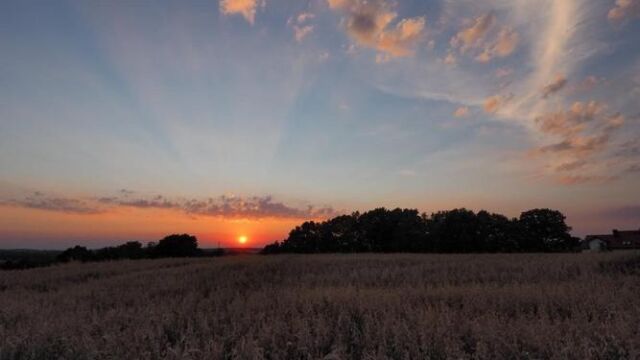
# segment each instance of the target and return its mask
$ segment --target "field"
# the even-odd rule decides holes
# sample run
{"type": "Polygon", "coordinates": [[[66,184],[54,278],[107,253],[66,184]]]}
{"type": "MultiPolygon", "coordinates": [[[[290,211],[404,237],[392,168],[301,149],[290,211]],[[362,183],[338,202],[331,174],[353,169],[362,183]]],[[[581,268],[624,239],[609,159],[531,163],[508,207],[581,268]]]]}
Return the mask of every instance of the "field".
{"type": "Polygon", "coordinates": [[[512,358],[603,359],[640,357],[640,252],[615,252],[598,254],[392,255],[251,255],[216,258],[125,261],[63,265],[28,270],[0,272],[0,358],[77,359],[197,359],[201,358],[260,359],[335,359],[512,358]]]}

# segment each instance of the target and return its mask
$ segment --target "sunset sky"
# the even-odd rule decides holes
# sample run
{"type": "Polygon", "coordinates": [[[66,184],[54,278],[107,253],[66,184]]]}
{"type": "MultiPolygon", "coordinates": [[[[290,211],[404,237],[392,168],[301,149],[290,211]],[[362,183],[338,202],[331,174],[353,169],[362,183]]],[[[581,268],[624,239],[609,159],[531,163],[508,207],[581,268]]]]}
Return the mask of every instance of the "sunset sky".
{"type": "Polygon", "coordinates": [[[203,246],[237,246],[239,235],[248,237],[244,246],[258,246],[284,238],[291,228],[303,221],[382,206],[416,208],[425,212],[455,208],[486,209],[513,217],[530,208],[547,207],[564,211],[576,235],[640,227],[640,0],[250,0],[150,1],[21,1],[0,1],[0,248],[62,248],[76,244],[96,247],[130,240],[151,241],[171,233],[195,233],[203,246]]]}

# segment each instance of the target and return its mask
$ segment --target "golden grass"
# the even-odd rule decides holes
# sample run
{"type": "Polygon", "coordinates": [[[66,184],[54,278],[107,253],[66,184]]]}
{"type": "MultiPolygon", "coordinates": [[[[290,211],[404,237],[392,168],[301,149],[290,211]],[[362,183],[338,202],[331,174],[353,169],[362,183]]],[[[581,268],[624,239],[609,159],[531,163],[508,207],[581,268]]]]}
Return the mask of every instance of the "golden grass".
{"type": "Polygon", "coordinates": [[[640,272],[637,252],[597,254],[370,255],[305,255],[249,256],[180,260],[148,260],[66,265],[22,271],[0,272],[0,358],[135,359],[179,358],[282,359],[334,359],[547,358],[568,359],[640,358],[640,272]]]}

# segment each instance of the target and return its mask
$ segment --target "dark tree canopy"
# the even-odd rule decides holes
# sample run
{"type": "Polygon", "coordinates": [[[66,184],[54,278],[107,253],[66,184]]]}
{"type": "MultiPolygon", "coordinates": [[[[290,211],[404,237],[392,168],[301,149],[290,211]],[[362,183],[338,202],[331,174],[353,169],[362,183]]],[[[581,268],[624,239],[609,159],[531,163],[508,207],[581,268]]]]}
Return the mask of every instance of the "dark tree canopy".
{"type": "Polygon", "coordinates": [[[564,216],[558,211],[547,209],[535,209],[522,213],[520,218],[510,219],[503,215],[481,211],[477,213],[463,208],[437,212],[428,216],[412,209],[392,209],[378,208],[361,214],[357,212],[350,215],[342,215],[323,222],[305,222],[291,231],[287,239],[268,245],[263,249],[263,253],[377,252],[516,252],[520,251],[543,252],[572,250],[577,242],[569,235],[570,228],[564,222],[564,216]]]}
{"type": "Polygon", "coordinates": [[[57,260],[61,262],[78,261],[87,262],[85,261],[90,261],[94,259],[94,253],[89,250],[85,247],[81,246],[75,246],[68,249],[58,255],[57,260]]]}
{"type": "Polygon", "coordinates": [[[141,243],[136,241],[132,241],[115,247],[107,247],[99,249],[95,251],[95,258],[102,260],[129,259],[135,259],[144,258],[146,255],[141,243]]]}
{"type": "Polygon", "coordinates": [[[565,222],[565,216],[559,211],[547,209],[534,209],[522,213],[519,220],[519,226],[522,231],[522,241],[526,250],[535,250],[540,248],[550,250],[560,250],[564,249],[569,245],[576,245],[574,240],[569,233],[571,227],[567,226],[565,222]]]}
{"type": "Polygon", "coordinates": [[[196,256],[200,254],[200,250],[198,248],[198,242],[196,237],[188,234],[173,234],[166,237],[159,241],[158,244],[151,248],[152,255],[156,257],[185,257],[196,256]]]}

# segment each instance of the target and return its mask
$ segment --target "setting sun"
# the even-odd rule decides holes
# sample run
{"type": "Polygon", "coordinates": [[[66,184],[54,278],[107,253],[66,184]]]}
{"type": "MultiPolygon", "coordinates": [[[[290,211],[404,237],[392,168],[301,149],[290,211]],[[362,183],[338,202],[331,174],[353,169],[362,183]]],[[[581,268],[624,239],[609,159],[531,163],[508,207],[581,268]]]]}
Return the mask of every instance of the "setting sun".
{"type": "Polygon", "coordinates": [[[248,241],[248,237],[244,235],[242,235],[238,237],[238,241],[240,244],[244,244],[248,241]]]}

